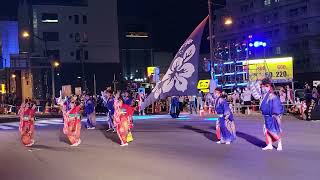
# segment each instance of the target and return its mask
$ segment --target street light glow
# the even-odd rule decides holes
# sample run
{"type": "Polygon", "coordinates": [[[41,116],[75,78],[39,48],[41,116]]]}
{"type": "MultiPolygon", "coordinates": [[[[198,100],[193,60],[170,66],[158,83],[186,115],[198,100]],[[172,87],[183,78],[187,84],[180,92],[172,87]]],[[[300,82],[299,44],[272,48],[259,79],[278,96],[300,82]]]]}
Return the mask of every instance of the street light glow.
{"type": "Polygon", "coordinates": [[[16,75],[14,74],[13,73],[11,77],[13,78],[16,78],[16,75]]]}
{"type": "Polygon", "coordinates": [[[229,18],[226,18],[224,23],[225,25],[229,25],[233,24],[232,18],[228,17],[229,18]]]}
{"type": "Polygon", "coordinates": [[[53,65],[55,68],[60,66],[60,63],[58,61],[54,61],[53,64],[53,65]]]}
{"type": "Polygon", "coordinates": [[[23,31],[22,36],[24,38],[29,38],[30,36],[29,32],[27,31],[23,31]]]}

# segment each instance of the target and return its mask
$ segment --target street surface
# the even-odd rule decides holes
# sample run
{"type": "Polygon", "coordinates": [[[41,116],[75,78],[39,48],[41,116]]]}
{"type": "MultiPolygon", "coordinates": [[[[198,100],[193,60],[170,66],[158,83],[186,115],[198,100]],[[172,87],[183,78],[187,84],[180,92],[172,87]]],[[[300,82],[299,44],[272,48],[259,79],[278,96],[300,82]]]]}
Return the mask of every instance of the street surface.
{"type": "Polygon", "coordinates": [[[178,119],[172,119],[167,115],[135,117],[134,142],[126,147],[120,147],[116,133],[105,132],[106,126],[105,117],[98,117],[98,129],[92,130],[82,129],[82,144],[78,147],[70,147],[65,137],[62,133],[62,119],[41,119],[36,122],[36,143],[31,149],[22,146],[18,132],[18,122],[0,123],[0,180],[109,180],[225,180],[268,180],[272,179],[287,180],[320,180],[320,174],[320,121],[307,122],[298,120],[290,116],[284,117],[283,126],[284,135],[283,142],[284,152],[271,151],[265,152],[260,149],[265,145],[262,130],[263,119],[258,115],[247,116],[240,116],[236,118],[237,134],[237,140],[232,145],[221,145],[215,144],[216,139],[214,127],[216,118],[201,118],[196,116],[184,115],[178,119]]]}

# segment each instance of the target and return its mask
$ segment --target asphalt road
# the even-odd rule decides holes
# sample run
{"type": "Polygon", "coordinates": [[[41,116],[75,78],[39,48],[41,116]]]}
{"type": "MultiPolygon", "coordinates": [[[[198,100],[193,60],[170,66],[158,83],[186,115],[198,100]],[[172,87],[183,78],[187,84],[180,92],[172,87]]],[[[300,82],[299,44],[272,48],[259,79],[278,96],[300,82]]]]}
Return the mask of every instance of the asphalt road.
{"type": "Polygon", "coordinates": [[[215,144],[214,125],[214,119],[205,120],[201,118],[192,116],[185,116],[175,121],[167,116],[149,116],[135,120],[134,142],[126,147],[119,147],[117,134],[105,132],[105,124],[101,118],[97,130],[82,130],[82,144],[78,147],[70,147],[61,131],[62,125],[58,123],[52,123],[48,126],[41,125],[37,126],[36,143],[32,148],[27,148],[21,145],[18,134],[17,129],[0,129],[0,180],[105,180],[109,179],[116,180],[222,180],[268,180],[272,179],[291,180],[320,180],[320,174],[320,121],[310,122],[297,120],[292,117],[285,117],[283,124],[284,135],[283,142],[284,152],[271,151],[265,152],[260,149],[265,145],[262,130],[262,119],[258,116],[244,116],[236,118],[237,134],[238,138],[234,144],[228,145],[221,145],[215,144]]]}

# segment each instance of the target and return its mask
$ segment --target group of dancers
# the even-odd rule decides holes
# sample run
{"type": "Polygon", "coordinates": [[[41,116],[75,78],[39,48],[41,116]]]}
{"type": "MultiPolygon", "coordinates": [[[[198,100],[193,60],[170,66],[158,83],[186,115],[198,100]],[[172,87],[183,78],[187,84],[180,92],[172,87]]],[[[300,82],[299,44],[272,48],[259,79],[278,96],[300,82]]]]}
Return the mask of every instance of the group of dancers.
{"type": "MultiPolygon", "coordinates": [[[[264,150],[273,150],[273,142],[278,142],[277,149],[278,151],[282,151],[282,147],[281,132],[282,134],[281,125],[281,118],[284,112],[284,108],[278,96],[274,93],[272,84],[269,79],[263,79],[261,82],[261,87],[263,96],[262,100],[260,104],[260,109],[262,113],[264,119],[264,123],[263,130],[266,140],[267,146],[261,149],[264,150]]],[[[215,110],[219,118],[216,124],[216,135],[218,140],[217,144],[231,144],[236,138],[236,132],[233,114],[225,98],[222,97],[222,88],[215,88],[215,95],[216,99],[215,102],[215,110]]]]}
{"type": "MultiPolygon", "coordinates": [[[[94,103],[87,94],[85,97],[85,102],[81,102],[78,96],[71,96],[63,98],[61,96],[57,101],[57,103],[61,108],[63,116],[63,120],[64,124],[63,128],[63,132],[67,137],[69,141],[71,146],[79,146],[81,143],[81,137],[80,139],[82,112],[84,111],[87,116],[87,129],[95,129],[96,124],[95,121],[95,112],[94,103]]],[[[131,107],[132,101],[128,96],[124,97],[124,98],[120,96],[120,92],[117,92],[114,96],[112,90],[108,89],[102,93],[104,102],[108,110],[108,119],[109,129],[106,131],[113,130],[118,133],[117,134],[120,140],[120,146],[127,146],[129,142],[133,141],[132,132],[133,124],[132,117],[135,109],[131,107]]],[[[18,113],[20,118],[19,133],[20,131],[21,139],[22,143],[26,146],[32,146],[35,142],[34,137],[35,127],[34,129],[36,105],[31,101],[25,101],[21,106],[18,113]]]]}
{"type": "MultiPolygon", "coordinates": [[[[133,139],[132,134],[133,122],[132,117],[135,109],[131,106],[133,99],[128,96],[128,91],[124,97],[120,96],[120,92],[113,94],[112,89],[108,89],[102,93],[103,100],[108,112],[108,123],[109,129],[106,131],[112,131],[117,132],[121,146],[127,146],[133,139]]],[[[263,96],[260,107],[265,122],[263,128],[267,146],[261,149],[266,150],[273,150],[273,142],[278,142],[277,150],[281,152],[282,148],[281,133],[281,118],[284,112],[284,108],[280,101],[279,97],[274,93],[271,81],[268,79],[263,79],[261,85],[263,96]]],[[[78,146],[81,142],[80,136],[82,115],[81,110],[83,106],[87,115],[87,129],[95,129],[95,116],[91,114],[94,113],[94,103],[90,100],[89,96],[86,96],[85,103],[81,103],[76,96],[63,98],[59,98],[58,104],[60,105],[62,109],[64,125],[63,132],[68,138],[72,146],[78,146]]],[[[233,114],[226,100],[222,95],[222,88],[216,88],[214,92],[216,98],[214,106],[219,119],[216,122],[216,135],[218,140],[217,144],[231,144],[236,138],[236,129],[233,114]]],[[[19,111],[20,121],[20,126],[19,130],[21,134],[21,139],[24,145],[31,146],[34,144],[34,132],[35,110],[36,106],[31,102],[25,102],[21,107],[19,111]]],[[[179,105],[177,98],[173,96],[170,113],[174,119],[179,115],[179,105]]]]}

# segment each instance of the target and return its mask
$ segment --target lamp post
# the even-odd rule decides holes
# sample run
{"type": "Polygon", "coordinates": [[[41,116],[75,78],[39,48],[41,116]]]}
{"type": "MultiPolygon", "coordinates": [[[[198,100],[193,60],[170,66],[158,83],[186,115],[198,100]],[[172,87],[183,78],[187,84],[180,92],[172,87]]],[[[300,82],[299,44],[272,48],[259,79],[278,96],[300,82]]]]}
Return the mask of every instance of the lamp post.
{"type": "MultiPolygon", "coordinates": [[[[35,38],[36,38],[44,43],[44,48],[45,50],[43,54],[45,59],[48,61],[48,56],[47,51],[48,53],[47,44],[47,40],[44,38],[42,38],[34,34],[31,35],[30,32],[25,30],[26,31],[22,31],[21,34],[21,35],[23,39],[27,39],[28,40],[31,36],[35,38]]],[[[46,70],[45,76],[46,78],[45,77],[46,81],[46,93],[48,93],[49,92],[47,76],[48,71],[46,70]]]]}
{"type": "Polygon", "coordinates": [[[54,61],[51,62],[51,68],[52,84],[52,103],[54,106],[55,98],[55,71],[54,73],[55,68],[59,67],[60,65],[60,63],[59,62],[54,60],[54,61]]]}
{"type": "Polygon", "coordinates": [[[215,75],[214,64],[214,59],[213,42],[213,28],[212,24],[213,26],[212,16],[213,12],[212,11],[212,6],[213,2],[210,0],[208,0],[208,4],[209,18],[209,35],[210,51],[211,68],[210,74],[211,72],[211,79],[215,79],[214,73],[215,75]]]}

